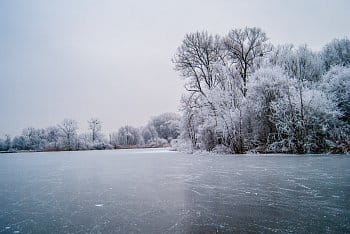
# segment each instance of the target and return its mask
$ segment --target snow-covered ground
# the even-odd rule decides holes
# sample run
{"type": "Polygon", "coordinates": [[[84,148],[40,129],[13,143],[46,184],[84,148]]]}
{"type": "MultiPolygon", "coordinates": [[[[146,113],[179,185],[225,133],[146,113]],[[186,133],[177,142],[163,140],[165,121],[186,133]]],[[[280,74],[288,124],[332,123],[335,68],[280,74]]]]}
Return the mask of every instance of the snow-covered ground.
{"type": "Polygon", "coordinates": [[[350,157],[345,155],[339,156],[329,155],[307,156],[249,156],[191,155],[159,149],[133,150],[5,154],[0,156],[0,233],[165,233],[268,232],[323,233],[350,233],[350,157]]]}

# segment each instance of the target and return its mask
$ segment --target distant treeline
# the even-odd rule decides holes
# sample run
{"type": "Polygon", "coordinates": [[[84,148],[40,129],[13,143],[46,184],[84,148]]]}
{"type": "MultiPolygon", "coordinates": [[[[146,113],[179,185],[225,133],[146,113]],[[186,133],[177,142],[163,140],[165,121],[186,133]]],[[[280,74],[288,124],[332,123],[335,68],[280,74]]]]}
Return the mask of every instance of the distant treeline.
{"type": "Polygon", "coordinates": [[[174,66],[186,83],[185,88],[186,92],[183,97],[181,103],[183,114],[180,131],[180,137],[175,147],[179,149],[191,150],[195,149],[224,151],[232,153],[259,152],[309,153],[328,152],[341,153],[350,151],[350,42],[347,38],[341,39],[336,39],[325,45],[321,51],[313,51],[305,45],[297,47],[290,45],[273,46],[264,32],[258,28],[232,29],[226,36],[212,35],[207,32],[196,32],[187,34],[177,51],[173,59],[174,66]]]}
{"type": "Polygon", "coordinates": [[[164,113],[151,119],[146,126],[140,128],[136,128],[132,126],[123,126],[116,132],[104,135],[102,131],[102,123],[98,118],[93,118],[88,121],[89,131],[85,133],[78,134],[78,125],[76,121],[71,119],[65,119],[59,125],[38,129],[30,127],[23,130],[21,135],[12,138],[8,135],[0,139],[0,152],[7,152],[30,151],[52,151],[75,150],[110,149],[125,148],[148,147],[161,147],[168,146],[171,140],[177,138],[179,134],[180,115],[173,113],[164,113]]]}

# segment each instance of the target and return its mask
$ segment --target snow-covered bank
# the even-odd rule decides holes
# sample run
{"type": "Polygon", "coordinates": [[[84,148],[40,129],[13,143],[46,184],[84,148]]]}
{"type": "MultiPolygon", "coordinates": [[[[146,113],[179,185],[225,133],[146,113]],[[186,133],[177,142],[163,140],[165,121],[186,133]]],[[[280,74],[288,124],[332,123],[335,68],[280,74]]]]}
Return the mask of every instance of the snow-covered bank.
{"type": "Polygon", "coordinates": [[[298,155],[300,156],[305,155],[311,156],[324,155],[350,155],[350,152],[345,152],[339,153],[340,152],[335,152],[311,153],[293,154],[293,152],[261,152],[252,150],[244,153],[233,153],[226,147],[222,145],[218,145],[213,149],[210,151],[198,148],[194,149],[192,145],[187,141],[187,142],[180,139],[178,140],[176,139],[171,142],[171,147],[168,149],[170,150],[184,153],[196,155],[214,155],[212,156],[219,155],[229,155],[234,156],[243,155],[266,156],[278,156],[285,155],[283,156],[298,155]]]}
{"type": "Polygon", "coordinates": [[[90,149],[70,150],[46,150],[48,151],[42,150],[16,150],[4,151],[0,151],[0,155],[2,152],[3,154],[8,153],[34,153],[47,152],[45,153],[52,152],[70,152],[89,151],[114,151],[112,150],[119,151],[127,151],[138,152],[136,151],[145,152],[147,151],[152,152],[166,152],[171,151],[171,147],[167,146],[162,147],[148,146],[135,146],[131,147],[126,147],[99,149],[90,149]]]}

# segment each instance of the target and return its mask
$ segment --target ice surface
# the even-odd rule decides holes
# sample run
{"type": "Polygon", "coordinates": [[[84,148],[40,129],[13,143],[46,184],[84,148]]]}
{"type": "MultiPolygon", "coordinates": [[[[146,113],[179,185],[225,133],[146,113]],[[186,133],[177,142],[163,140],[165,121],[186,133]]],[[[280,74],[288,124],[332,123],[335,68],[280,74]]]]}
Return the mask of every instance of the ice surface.
{"type": "Polygon", "coordinates": [[[153,149],[149,150],[94,151],[78,152],[0,154],[0,233],[14,233],[14,230],[23,233],[217,233],[247,232],[314,233],[350,233],[350,157],[325,155],[311,156],[249,156],[192,155],[153,149]]]}

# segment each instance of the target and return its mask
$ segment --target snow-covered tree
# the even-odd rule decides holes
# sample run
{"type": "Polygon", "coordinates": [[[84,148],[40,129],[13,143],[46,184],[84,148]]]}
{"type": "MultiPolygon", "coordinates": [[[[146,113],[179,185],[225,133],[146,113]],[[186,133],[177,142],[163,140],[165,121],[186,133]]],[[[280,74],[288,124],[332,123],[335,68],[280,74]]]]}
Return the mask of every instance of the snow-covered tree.
{"type": "Polygon", "coordinates": [[[76,148],[77,140],[77,133],[78,125],[76,121],[71,119],[64,119],[60,125],[58,125],[58,127],[61,131],[62,135],[62,143],[64,148],[68,150],[73,150],[76,148]]]}
{"type": "Polygon", "coordinates": [[[329,70],[331,67],[336,65],[341,66],[349,66],[350,64],[350,40],[346,38],[342,39],[335,39],[326,45],[324,47],[322,51],[322,57],[326,70],[329,70]]]}
{"type": "Polygon", "coordinates": [[[181,101],[181,109],[183,113],[181,121],[179,126],[180,128],[180,136],[179,134],[180,139],[184,142],[189,141],[192,148],[195,149],[199,146],[197,144],[198,140],[198,128],[199,122],[203,122],[198,118],[202,118],[201,117],[198,112],[200,110],[200,106],[197,102],[197,100],[201,97],[195,94],[197,93],[191,93],[188,95],[183,95],[181,101]]]}
{"type": "Polygon", "coordinates": [[[215,65],[220,60],[221,52],[221,47],[220,38],[217,36],[213,36],[205,32],[196,32],[187,34],[184,39],[181,46],[178,49],[173,60],[175,66],[175,70],[179,71],[184,79],[186,80],[185,88],[187,91],[199,93],[205,95],[206,90],[213,88],[220,83],[219,76],[215,76],[215,65]]]}
{"type": "Polygon", "coordinates": [[[7,134],[6,134],[4,139],[0,138],[0,151],[7,151],[11,149],[12,148],[12,144],[11,137],[7,134]]]}
{"type": "Polygon", "coordinates": [[[290,87],[283,97],[273,103],[273,120],[275,121],[278,132],[278,136],[279,140],[271,147],[277,147],[278,150],[297,153],[318,152],[332,147],[332,144],[329,140],[329,135],[334,129],[335,120],[339,117],[339,112],[334,102],[323,92],[318,90],[306,88],[302,94],[303,96],[303,105],[300,104],[299,91],[294,87],[290,87]]]}
{"type": "Polygon", "coordinates": [[[152,145],[152,144],[156,145],[157,143],[158,137],[159,139],[158,134],[155,128],[152,124],[150,124],[150,123],[141,129],[141,134],[143,138],[145,144],[148,145],[152,145]]]}
{"type": "Polygon", "coordinates": [[[102,123],[99,119],[95,118],[90,118],[92,119],[88,120],[89,129],[91,130],[91,137],[92,143],[95,143],[97,141],[101,141],[102,139],[102,132],[101,134],[102,127],[102,123]]]}
{"type": "Polygon", "coordinates": [[[13,138],[12,143],[12,148],[15,150],[28,150],[26,140],[24,136],[17,136],[13,138]]]}
{"type": "Polygon", "coordinates": [[[26,149],[31,150],[42,150],[46,148],[47,142],[45,129],[36,129],[31,127],[23,130],[22,135],[24,137],[26,144],[26,149]]]}
{"type": "Polygon", "coordinates": [[[112,132],[109,136],[110,140],[109,138],[109,144],[112,145],[113,148],[116,149],[117,149],[119,145],[118,142],[118,132],[112,132]]]}
{"type": "Polygon", "coordinates": [[[322,80],[321,87],[327,94],[336,103],[340,110],[342,114],[342,119],[350,124],[350,66],[348,67],[334,66],[326,73],[322,80]]]}
{"type": "Polygon", "coordinates": [[[292,45],[282,45],[274,48],[268,59],[268,63],[274,66],[279,66],[285,71],[287,75],[293,78],[297,79],[302,82],[312,82],[319,81],[321,77],[324,70],[322,58],[319,54],[312,51],[305,45],[296,48],[292,45]]]}
{"type": "Polygon", "coordinates": [[[51,127],[46,128],[46,139],[48,143],[48,144],[45,148],[48,150],[58,150],[60,146],[59,144],[60,142],[61,132],[59,128],[55,126],[51,127]]]}
{"type": "Polygon", "coordinates": [[[253,73],[251,78],[248,83],[247,87],[248,87],[247,97],[244,104],[244,110],[245,116],[244,120],[245,124],[245,133],[249,140],[250,148],[258,147],[261,150],[266,150],[269,145],[275,141],[277,132],[275,122],[272,120],[273,110],[272,106],[274,102],[283,97],[284,93],[288,92],[288,88],[292,84],[290,79],[280,67],[265,67],[267,68],[262,68],[253,73]]]}
{"type": "Polygon", "coordinates": [[[297,47],[290,45],[277,46],[273,47],[262,30],[257,28],[232,29],[225,37],[213,36],[207,33],[195,33],[186,35],[173,60],[175,68],[186,81],[185,88],[187,92],[181,100],[181,109],[183,113],[180,126],[180,140],[176,142],[177,147],[181,141],[186,146],[191,145],[193,149],[198,148],[211,151],[223,146],[233,153],[243,153],[250,150],[262,152],[294,152],[298,153],[330,151],[345,151],[350,148],[348,143],[349,127],[349,73],[347,65],[348,40],[336,40],[327,45],[322,52],[314,52],[305,45],[297,47]],[[334,67],[329,71],[330,66],[338,65],[342,67],[334,67]]]}
{"type": "Polygon", "coordinates": [[[130,146],[141,145],[143,144],[143,140],[141,135],[139,129],[135,128],[136,127],[128,126],[129,125],[122,127],[118,130],[117,137],[117,139],[118,145],[125,146],[130,146]]]}
{"type": "Polygon", "coordinates": [[[163,113],[162,115],[156,116],[152,118],[148,125],[149,125],[150,130],[155,130],[157,134],[157,137],[167,140],[170,143],[171,140],[177,138],[179,134],[179,126],[181,118],[181,116],[175,113],[163,113]]]}
{"type": "Polygon", "coordinates": [[[272,46],[268,43],[268,39],[265,33],[259,28],[254,27],[250,28],[247,27],[242,29],[234,29],[229,32],[227,36],[223,39],[224,43],[223,44],[226,50],[226,55],[229,60],[226,64],[233,64],[235,68],[239,73],[243,85],[242,90],[244,96],[246,95],[247,89],[247,85],[248,77],[255,69],[259,67],[259,63],[261,62],[261,58],[271,51],[272,46]]]}

